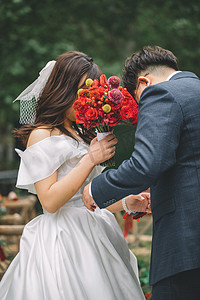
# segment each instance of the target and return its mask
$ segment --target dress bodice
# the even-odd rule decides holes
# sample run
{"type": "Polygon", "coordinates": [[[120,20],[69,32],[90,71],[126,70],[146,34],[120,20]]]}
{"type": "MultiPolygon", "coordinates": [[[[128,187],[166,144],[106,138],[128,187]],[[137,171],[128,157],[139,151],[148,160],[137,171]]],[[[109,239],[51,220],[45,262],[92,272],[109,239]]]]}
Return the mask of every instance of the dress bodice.
{"type": "MultiPolygon", "coordinates": [[[[16,187],[23,189],[27,189],[30,193],[36,194],[34,183],[41,180],[46,178],[51,175],[57,170],[58,174],[58,181],[76,167],[82,157],[87,153],[88,149],[88,145],[83,141],[78,142],[72,138],[65,135],[60,135],[58,136],[54,136],[48,137],[40,141],[29,147],[24,151],[18,150],[20,149],[15,149],[21,158],[16,187]]],[[[93,170],[88,177],[84,183],[74,196],[64,205],[67,206],[83,206],[82,197],[82,193],[85,186],[95,177],[101,173],[104,168],[98,165],[93,170]]]]}

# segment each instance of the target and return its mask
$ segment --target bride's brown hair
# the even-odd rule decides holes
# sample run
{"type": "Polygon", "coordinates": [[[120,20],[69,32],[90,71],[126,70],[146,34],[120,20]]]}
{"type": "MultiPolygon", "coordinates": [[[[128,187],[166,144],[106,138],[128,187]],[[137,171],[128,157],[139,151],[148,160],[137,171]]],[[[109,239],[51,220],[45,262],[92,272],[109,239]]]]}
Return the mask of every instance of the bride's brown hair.
{"type": "MultiPolygon", "coordinates": [[[[32,130],[41,126],[52,130],[57,127],[62,133],[74,138],[72,135],[64,126],[66,110],[71,107],[76,99],[78,89],[78,85],[82,77],[87,74],[87,78],[95,79],[100,77],[101,72],[98,66],[94,63],[92,58],[81,52],[75,51],[70,51],[59,56],[53,69],[45,86],[37,103],[36,112],[36,116],[34,124],[27,124],[13,131],[15,137],[20,138],[24,145],[26,145],[30,134],[32,130]]],[[[89,143],[94,136],[94,133],[90,131],[86,131],[83,127],[79,128],[74,121],[73,126],[78,132],[81,137],[85,142],[89,143]]]]}

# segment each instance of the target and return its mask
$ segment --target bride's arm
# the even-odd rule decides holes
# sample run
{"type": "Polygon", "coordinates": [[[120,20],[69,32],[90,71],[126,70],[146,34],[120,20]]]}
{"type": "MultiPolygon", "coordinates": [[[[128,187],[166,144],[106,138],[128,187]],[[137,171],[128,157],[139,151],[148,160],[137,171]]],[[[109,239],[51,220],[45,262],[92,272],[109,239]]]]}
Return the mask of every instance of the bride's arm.
{"type": "MultiPolygon", "coordinates": [[[[130,195],[126,197],[126,205],[129,210],[133,210],[139,212],[146,212],[150,213],[150,193],[149,193],[144,192],[137,195],[130,195]]],[[[122,200],[119,200],[119,201],[107,207],[106,209],[113,213],[119,211],[123,211],[122,200]]]]}
{"type": "MultiPolygon", "coordinates": [[[[94,166],[110,158],[114,155],[115,151],[115,147],[114,146],[117,142],[116,138],[112,135],[110,135],[98,142],[97,142],[96,138],[92,140],[88,152],[79,162],[75,168],[71,170],[68,174],[64,176],[61,180],[57,181],[57,171],[50,176],[46,178],[35,183],[35,188],[39,199],[44,209],[50,213],[54,213],[68,201],[72,198],[72,197],[80,188],[92,170],[93,170],[94,166]]],[[[29,138],[28,147],[41,140],[41,135],[34,134],[29,138]]],[[[45,138],[42,133],[43,138],[45,138]]]]}

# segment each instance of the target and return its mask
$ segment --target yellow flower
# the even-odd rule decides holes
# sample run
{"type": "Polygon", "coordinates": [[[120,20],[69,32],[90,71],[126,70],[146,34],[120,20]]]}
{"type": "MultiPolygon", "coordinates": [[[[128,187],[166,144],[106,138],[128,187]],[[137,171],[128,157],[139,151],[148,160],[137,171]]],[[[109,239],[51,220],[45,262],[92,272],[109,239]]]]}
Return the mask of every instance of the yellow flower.
{"type": "Polygon", "coordinates": [[[78,96],[79,94],[83,89],[82,88],[78,90],[77,92],[78,96]]]}
{"type": "Polygon", "coordinates": [[[105,104],[102,108],[105,113],[109,113],[111,110],[111,106],[109,104],[105,104]]]}
{"type": "Polygon", "coordinates": [[[87,87],[91,87],[93,82],[94,81],[90,78],[88,78],[85,82],[85,83],[87,87]]]}

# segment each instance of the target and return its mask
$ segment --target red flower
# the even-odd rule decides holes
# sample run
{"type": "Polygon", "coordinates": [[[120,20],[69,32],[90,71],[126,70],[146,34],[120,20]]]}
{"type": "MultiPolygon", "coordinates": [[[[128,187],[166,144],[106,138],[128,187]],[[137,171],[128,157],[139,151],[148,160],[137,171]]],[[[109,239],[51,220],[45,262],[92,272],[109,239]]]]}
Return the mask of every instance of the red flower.
{"type": "Polygon", "coordinates": [[[111,106],[112,110],[113,111],[117,114],[119,115],[119,112],[121,108],[121,103],[117,104],[114,105],[112,102],[108,104],[112,105],[111,106]]]}
{"type": "Polygon", "coordinates": [[[112,127],[113,127],[120,123],[120,118],[118,117],[113,117],[109,120],[109,124],[108,125],[112,127]]]}
{"type": "Polygon", "coordinates": [[[133,118],[134,114],[134,113],[131,106],[129,105],[125,106],[124,105],[121,109],[120,113],[123,120],[128,120],[132,118],[133,118]]]}
{"type": "Polygon", "coordinates": [[[85,118],[88,120],[96,120],[98,116],[98,114],[97,109],[93,108],[89,108],[86,112],[85,114],[85,118]]]}
{"type": "Polygon", "coordinates": [[[129,100],[133,100],[133,98],[131,94],[125,89],[123,88],[119,88],[119,89],[122,93],[123,94],[125,99],[129,100]]]}
{"type": "Polygon", "coordinates": [[[100,85],[102,86],[107,85],[107,80],[105,75],[103,73],[100,77],[100,85]]]}
{"type": "Polygon", "coordinates": [[[76,116],[76,123],[79,124],[85,124],[86,119],[85,119],[84,115],[80,114],[77,110],[77,112],[75,112],[76,116]]]}
{"type": "Polygon", "coordinates": [[[108,90],[101,86],[99,88],[100,97],[101,97],[106,93],[107,93],[108,90]]]}
{"type": "Polygon", "coordinates": [[[92,85],[93,87],[96,86],[98,87],[99,85],[99,80],[98,79],[94,79],[92,85]]]}

